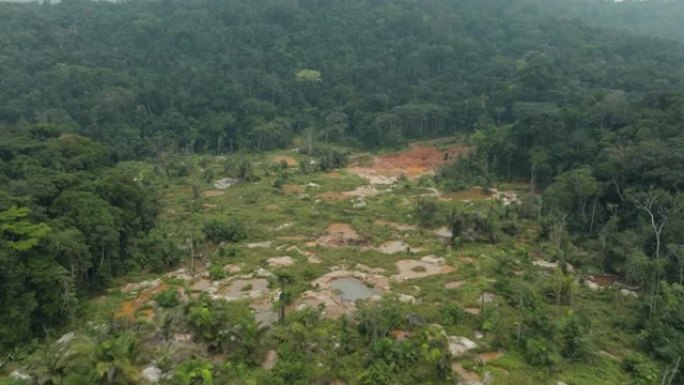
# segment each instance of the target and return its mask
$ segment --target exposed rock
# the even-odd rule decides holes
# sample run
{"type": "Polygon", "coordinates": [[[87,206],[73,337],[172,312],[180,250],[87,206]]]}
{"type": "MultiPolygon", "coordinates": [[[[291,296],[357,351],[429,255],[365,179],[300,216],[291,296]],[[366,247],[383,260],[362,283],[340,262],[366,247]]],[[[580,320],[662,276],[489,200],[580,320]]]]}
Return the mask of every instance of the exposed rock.
{"type": "Polygon", "coordinates": [[[276,351],[272,350],[269,350],[267,354],[263,363],[262,364],[262,368],[266,370],[270,370],[274,368],[276,366],[278,359],[278,355],[276,351]]]}
{"type": "Polygon", "coordinates": [[[433,232],[435,235],[442,238],[451,239],[453,235],[452,231],[446,227],[441,227],[433,232]]]}
{"type": "Polygon", "coordinates": [[[372,268],[366,265],[360,263],[355,265],[355,270],[361,271],[373,274],[381,274],[385,272],[385,269],[381,268],[372,268]]]}
{"type": "Polygon", "coordinates": [[[262,242],[249,243],[245,246],[248,248],[270,248],[272,245],[272,241],[264,241],[262,242]]]}
{"type": "Polygon", "coordinates": [[[192,342],[193,338],[192,334],[186,333],[177,333],[172,336],[172,340],[176,343],[178,344],[183,343],[188,343],[192,342]]]}
{"type": "Polygon", "coordinates": [[[587,287],[592,290],[596,290],[594,291],[600,290],[600,286],[596,283],[592,281],[588,280],[585,280],[584,282],[587,287]]]}
{"type": "Polygon", "coordinates": [[[404,242],[405,241],[396,240],[394,241],[389,241],[382,244],[378,247],[378,251],[384,254],[393,254],[401,252],[408,252],[413,251],[417,252],[423,249],[412,249],[411,246],[404,242]]]}
{"type": "Polygon", "coordinates": [[[278,257],[274,257],[267,259],[267,263],[272,267],[286,267],[294,265],[296,261],[291,257],[289,256],[282,256],[278,257]]]}
{"type": "MultiPolygon", "coordinates": [[[[558,262],[554,262],[542,260],[536,260],[532,262],[533,265],[544,268],[554,270],[558,268],[560,266],[558,262]]],[[[570,273],[574,273],[575,269],[573,265],[566,263],[565,266],[566,266],[566,270],[570,273]]]]}
{"type": "Polygon", "coordinates": [[[620,289],[620,294],[624,296],[630,296],[628,297],[638,298],[638,293],[635,292],[635,291],[627,289],[620,289]]]}
{"type": "Polygon", "coordinates": [[[280,231],[293,226],[293,223],[285,223],[280,225],[275,228],[276,231],[280,231]]]}
{"type": "Polygon", "coordinates": [[[149,365],[151,366],[145,367],[142,371],[142,377],[149,383],[150,383],[154,384],[159,382],[162,376],[162,370],[157,367],[153,365],[149,365]]]}
{"type": "Polygon", "coordinates": [[[478,303],[488,303],[493,302],[496,298],[495,294],[486,292],[484,292],[478,299],[478,303]]]}
{"type": "Polygon", "coordinates": [[[270,272],[262,268],[257,268],[254,274],[256,277],[261,278],[268,278],[273,277],[273,274],[270,272]]]}
{"type": "Polygon", "coordinates": [[[73,332],[68,332],[59,338],[56,342],[57,344],[64,345],[69,343],[74,339],[75,335],[75,333],[73,332]]]}
{"type": "Polygon", "coordinates": [[[420,259],[421,261],[439,266],[441,266],[445,265],[445,259],[442,257],[437,257],[434,255],[428,255],[426,256],[425,256],[420,259]]]}
{"type": "Polygon", "coordinates": [[[361,186],[356,188],[355,190],[342,192],[346,196],[362,198],[371,197],[377,195],[386,190],[379,190],[374,186],[361,186]]]}
{"type": "Polygon", "coordinates": [[[32,377],[25,373],[18,370],[14,370],[10,373],[9,378],[15,381],[30,382],[32,377]]]}
{"type": "Polygon", "coordinates": [[[398,299],[401,302],[413,304],[416,302],[416,298],[410,295],[403,294],[399,294],[398,299]]]}
{"type": "Polygon", "coordinates": [[[229,178],[224,178],[219,180],[214,183],[214,187],[219,190],[223,190],[229,187],[238,183],[239,182],[237,179],[229,178]]]}
{"type": "Polygon", "coordinates": [[[473,341],[465,337],[461,336],[448,336],[447,339],[448,343],[448,347],[450,354],[454,357],[459,357],[463,355],[470,350],[477,348],[477,344],[473,341]]]}
{"type": "Polygon", "coordinates": [[[159,286],[162,282],[161,279],[155,279],[153,280],[144,281],[136,283],[130,283],[121,288],[121,291],[126,292],[136,292],[146,288],[155,287],[159,286]]]}

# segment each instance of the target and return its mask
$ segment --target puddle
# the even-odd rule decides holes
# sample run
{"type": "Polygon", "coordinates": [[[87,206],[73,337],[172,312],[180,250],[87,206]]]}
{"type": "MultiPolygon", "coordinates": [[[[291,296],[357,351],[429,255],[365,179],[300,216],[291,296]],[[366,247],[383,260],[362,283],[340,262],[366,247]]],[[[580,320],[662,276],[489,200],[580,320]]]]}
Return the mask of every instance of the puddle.
{"type": "Polygon", "coordinates": [[[340,292],[340,295],[343,301],[355,302],[357,300],[367,299],[375,295],[379,295],[381,291],[371,288],[359,279],[353,278],[339,278],[341,279],[336,279],[330,283],[330,287],[335,290],[340,292]]]}
{"type": "Polygon", "coordinates": [[[322,317],[328,319],[335,319],[342,315],[351,315],[356,309],[354,302],[357,299],[371,298],[389,290],[389,282],[387,278],[381,275],[367,273],[355,271],[336,270],[320,277],[310,284],[317,289],[304,292],[296,302],[294,307],[299,310],[306,307],[315,308],[323,308],[322,317]]]}
{"type": "Polygon", "coordinates": [[[268,292],[268,280],[261,278],[255,279],[238,279],[233,281],[228,284],[223,286],[218,289],[217,293],[222,296],[237,300],[257,297],[262,296],[268,292]]]}
{"type": "Polygon", "coordinates": [[[455,270],[453,267],[447,266],[441,266],[436,264],[423,261],[409,260],[401,260],[396,263],[398,273],[394,278],[403,279],[413,279],[422,278],[430,276],[449,273],[455,270]]]}

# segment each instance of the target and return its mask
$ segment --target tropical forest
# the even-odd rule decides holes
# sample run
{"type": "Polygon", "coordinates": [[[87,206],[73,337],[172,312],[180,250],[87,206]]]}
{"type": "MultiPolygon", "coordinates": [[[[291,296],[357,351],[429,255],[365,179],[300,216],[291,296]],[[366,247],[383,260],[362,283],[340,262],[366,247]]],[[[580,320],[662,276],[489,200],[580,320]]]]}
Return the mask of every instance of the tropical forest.
{"type": "Polygon", "coordinates": [[[0,0],[0,385],[684,385],[684,123],[684,2],[680,0],[53,0],[15,2],[0,0]]]}

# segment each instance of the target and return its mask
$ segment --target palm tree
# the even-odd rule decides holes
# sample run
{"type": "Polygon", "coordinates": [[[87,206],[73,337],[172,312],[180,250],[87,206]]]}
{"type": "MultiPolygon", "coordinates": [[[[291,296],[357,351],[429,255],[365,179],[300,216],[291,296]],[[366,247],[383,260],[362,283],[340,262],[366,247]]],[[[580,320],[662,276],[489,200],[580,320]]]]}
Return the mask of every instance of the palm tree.
{"type": "Polygon", "coordinates": [[[95,350],[95,372],[94,377],[99,384],[133,384],[139,381],[140,374],[133,362],[137,354],[137,342],[135,336],[130,333],[124,333],[111,340],[106,340],[98,344],[95,350]]]}

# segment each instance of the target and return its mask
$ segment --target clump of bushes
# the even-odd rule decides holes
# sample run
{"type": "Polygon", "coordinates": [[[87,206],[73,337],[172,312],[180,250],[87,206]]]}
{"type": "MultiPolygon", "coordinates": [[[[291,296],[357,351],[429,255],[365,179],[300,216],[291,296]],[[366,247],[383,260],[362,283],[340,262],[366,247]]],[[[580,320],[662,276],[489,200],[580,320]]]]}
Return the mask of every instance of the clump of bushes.
{"type": "Polygon", "coordinates": [[[238,242],[247,238],[247,231],[242,221],[236,218],[231,218],[225,221],[213,220],[208,222],[203,226],[202,230],[208,240],[218,243],[223,242],[238,242]]]}

